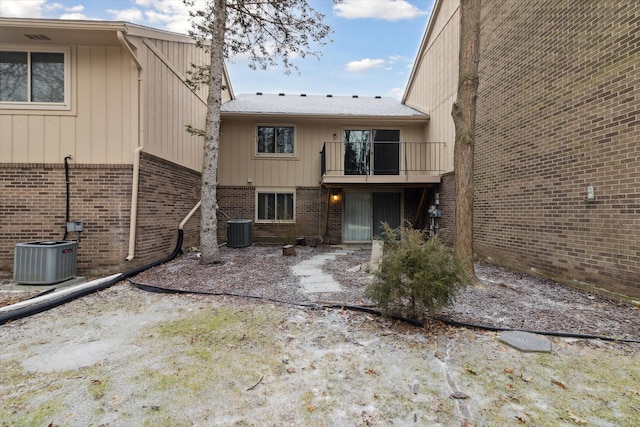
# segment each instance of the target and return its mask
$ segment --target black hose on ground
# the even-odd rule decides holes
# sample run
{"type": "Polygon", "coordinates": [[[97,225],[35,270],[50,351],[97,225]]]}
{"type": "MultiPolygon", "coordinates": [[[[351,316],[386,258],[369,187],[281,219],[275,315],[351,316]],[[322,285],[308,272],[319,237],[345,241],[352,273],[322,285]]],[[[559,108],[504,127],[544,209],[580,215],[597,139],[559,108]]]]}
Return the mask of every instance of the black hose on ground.
{"type": "MultiPolygon", "coordinates": [[[[262,300],[300,307],[306,308],[327,309],[344,309],[354,311],[362,312],[401,321],[419,327],[424,327],[425,323],[418,320],[390,314],[386,314],[379,310],[368,307],[355,305],[329,304],[296,303],[267,297],[220,292],[193,291],[167,288],[139,283],[129,279],[129,282],[136,288],[147,292],[179,294],[190,294],[216,296],[226,296],[262,300]]],[[[640,340],[628,339],[586,334],[570,333],[550,331],[540,331],[489,326],[457,321],[439,316],[431,316],[432,319],[451,326],[491,331],[515,331],[526,332],[541,335],[569,338],[590,339],[595,339],[605,341],[631,343],[640,343],[640,340]]]]}
{"type": "Polygon", "coordinates": [[[121,281],[134,276],[146,270],[172,260],[178,256],[182,251],[182,246],[184,235],[184,231],[179,228],[177,243],[172,253],[165,258],[146,265],[134,268],[123,273],[114,278],[91,287],[82,288],[74,292],[67,293],[57,298],[54,296],[50,299],[37,303],[6,312],[0,313],[0,324],[26,317],[45,311],[86,295],[105,289],[121,281]]]}

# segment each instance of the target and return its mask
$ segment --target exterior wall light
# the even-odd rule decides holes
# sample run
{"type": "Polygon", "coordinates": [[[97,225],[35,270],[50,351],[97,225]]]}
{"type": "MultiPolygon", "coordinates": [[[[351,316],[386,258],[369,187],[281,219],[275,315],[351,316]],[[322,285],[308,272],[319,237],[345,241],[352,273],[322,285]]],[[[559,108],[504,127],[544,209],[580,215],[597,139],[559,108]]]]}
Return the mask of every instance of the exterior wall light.
{"type": "Polygon", "coordinates": [[[341,195],[339,191],[338,190],[334,190],[332,193],[331,197],[332,201],[336,203],[340,201],[341,197],[341,195]]]}
{"type": "Polygon", "coordinates": [[[586,202],[591,203],[595,201],[595,194],[593,186],[590,185],[587,187],[586,202]]]}

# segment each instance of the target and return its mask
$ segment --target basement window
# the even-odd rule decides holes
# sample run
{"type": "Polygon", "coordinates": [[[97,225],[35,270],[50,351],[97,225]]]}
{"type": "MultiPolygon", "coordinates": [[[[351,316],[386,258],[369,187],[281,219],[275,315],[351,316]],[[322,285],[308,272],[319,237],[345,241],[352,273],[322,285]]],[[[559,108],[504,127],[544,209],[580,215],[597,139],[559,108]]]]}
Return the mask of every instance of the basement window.
{"type": "Polygon", "coordinates": [[[295,192],[279,192],[262,191],[257,193],[256,201],[257,205],[257,222],[293,222],[295,218],[295,214],[294,210],[295,204],[295,192]]]}

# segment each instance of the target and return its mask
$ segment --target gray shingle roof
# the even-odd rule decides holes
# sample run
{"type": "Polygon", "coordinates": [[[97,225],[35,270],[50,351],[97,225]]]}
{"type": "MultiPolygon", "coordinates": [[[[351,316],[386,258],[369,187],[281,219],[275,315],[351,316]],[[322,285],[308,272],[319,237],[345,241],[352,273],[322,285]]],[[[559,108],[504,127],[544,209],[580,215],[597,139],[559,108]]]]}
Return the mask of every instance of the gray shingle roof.
{"type": "Polygon", "coordinates": [[[429,118],[426,114],[402,104],[397,99],[389,97],[367,97],[304,95],[254,94],[239,94],[235,99],[222,105],[221,112],[226,113],[252,114],[310,115],[315,116],[359,116],[364,117],[368,116],[398,118],[429,118]]]}

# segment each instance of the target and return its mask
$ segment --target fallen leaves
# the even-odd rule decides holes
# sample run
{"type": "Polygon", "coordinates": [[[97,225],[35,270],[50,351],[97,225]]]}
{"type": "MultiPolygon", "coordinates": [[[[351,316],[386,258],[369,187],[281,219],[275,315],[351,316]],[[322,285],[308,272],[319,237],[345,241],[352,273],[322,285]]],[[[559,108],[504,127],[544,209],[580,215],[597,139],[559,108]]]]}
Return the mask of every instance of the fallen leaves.
{"type": "Polygon", "coordinates": [[[570,410],[569,409],[568,414],[569,417],[574,423],[579,424],[588,424],[588,421],[577,416],[570,410]]]}
{"type": "Polygon", "coordinates": [[[520,376],[520,377],[524,382],[528,383],[532,382],[533,378],[532,376],[525,377],[522,373],[520,376]]]}
{"type": "Polygon", "coordinates": [[[566,389],[566,386],[561,382],[557,380],[553,379],[552,378],[551,383],[561,388],[562,389],[566,389]]]}
{"type": "Polygon", "coordinates": [[[460,400],[468,399],[469,397],[468,395],[462,392],[458,391],[454,392],[449,397],[453,399],[460,400]]]}

